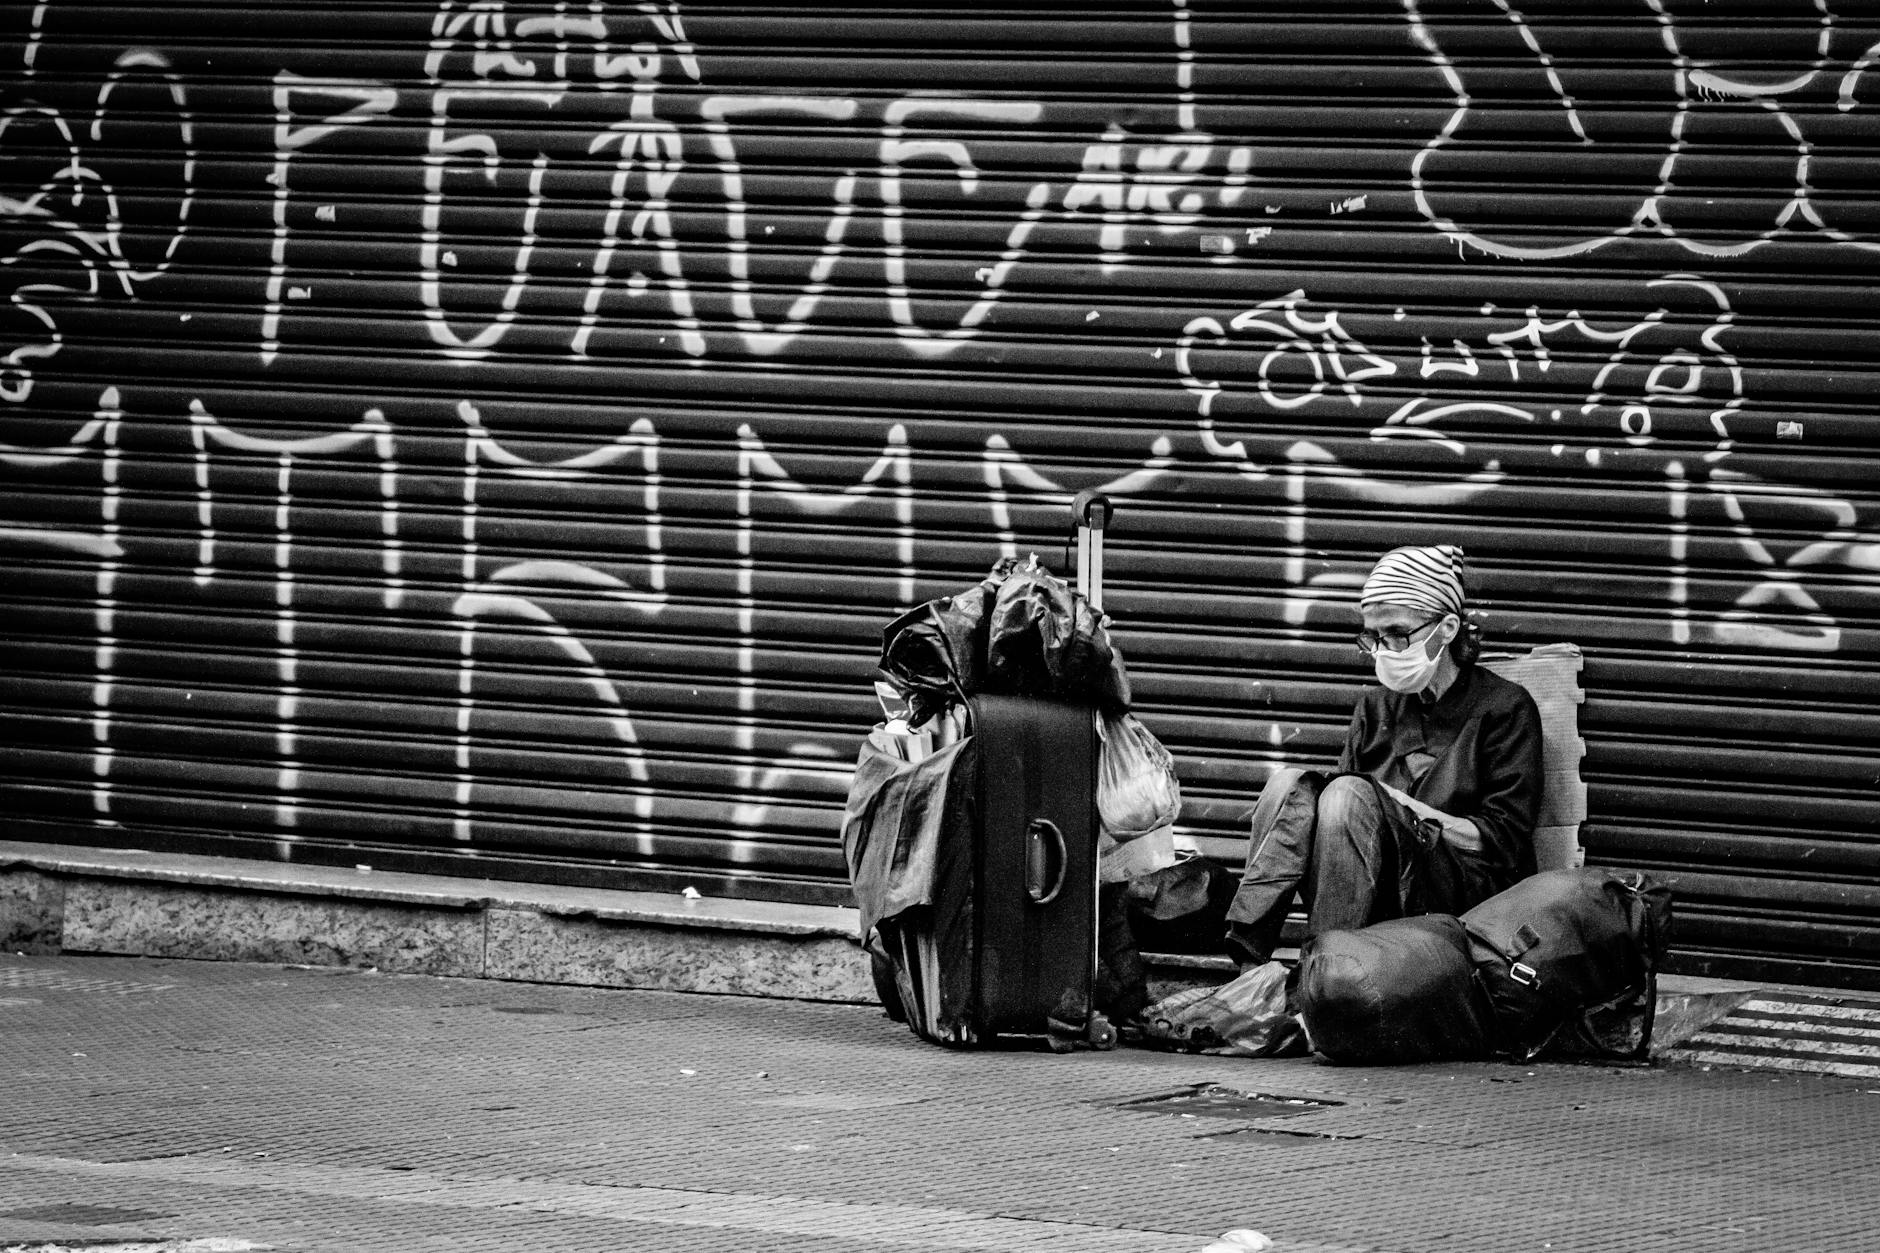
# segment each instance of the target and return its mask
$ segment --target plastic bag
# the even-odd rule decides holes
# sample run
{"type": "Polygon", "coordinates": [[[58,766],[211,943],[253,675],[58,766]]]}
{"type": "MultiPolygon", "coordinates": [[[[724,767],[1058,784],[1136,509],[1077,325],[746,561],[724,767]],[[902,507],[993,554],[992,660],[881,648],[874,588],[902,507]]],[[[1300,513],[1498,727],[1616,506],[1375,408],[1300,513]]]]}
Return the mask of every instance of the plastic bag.
{"type": "Polygon", "coordinates": [[[1172,824],[1180,814],[1181,793],[1171,754],[1134,715],[1125,714],[1119,717],[1101,717],[1098,728],[1101,745],[1098,768],[1097,798],[1102,834],[1122,845],[1172,824]]]}
{"type": "Polygon", "coordinates": [[[1168,1050],[1251,1057],[1304,1056],[1309,1050],[1300,1020],[1287,1009],[1286,984],[1289,972],[1283,962],[1273,961],[1245,972],[1231,982],[1214,987],[1184,989],[1143,1010],[1144,1042],[1168,1050]]]}
{"type": "Polygon", "coordinates": [[[1175,845],[1173,827],[1165,826],[1125,843],[1119,843],[1109,836],[1100,834],[1098,842],[1098,878],[1100,883],[1132,883],[1176,866],[1180,860],[1175,845]]]}

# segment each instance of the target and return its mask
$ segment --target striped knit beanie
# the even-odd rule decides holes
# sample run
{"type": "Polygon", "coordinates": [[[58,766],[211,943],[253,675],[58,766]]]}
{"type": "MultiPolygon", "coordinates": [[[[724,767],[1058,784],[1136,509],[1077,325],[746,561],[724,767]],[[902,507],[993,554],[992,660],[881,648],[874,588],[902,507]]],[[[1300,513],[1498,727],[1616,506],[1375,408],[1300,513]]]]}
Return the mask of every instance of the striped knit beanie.
{"type": "Polygon", "coordinates": [[[1454,545],[1441,545],[1399,547],[1387,552],[1377,563],[1365,581],[1358,600],[1361,609],[1384,604],[1401,605],[1434,613],[1464,615],[1465,595],[1462,578],[1465,565],[1464,550],[1454,545]]]}

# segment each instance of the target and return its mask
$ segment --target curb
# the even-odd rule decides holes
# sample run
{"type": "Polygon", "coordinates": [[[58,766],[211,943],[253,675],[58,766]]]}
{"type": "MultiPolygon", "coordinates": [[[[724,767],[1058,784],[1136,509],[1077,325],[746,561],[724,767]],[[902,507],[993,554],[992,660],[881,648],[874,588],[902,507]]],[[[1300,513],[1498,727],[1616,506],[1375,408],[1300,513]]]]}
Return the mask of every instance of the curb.
{"type": "Polygon", "coordinates": [[[376,968],[388,972],[844,1002],[873,1001],[868,962],[857,940],[860,916],[853,909],[368,871],[155,852],[0,842],[0,949],[31,954],[95,954],[376,968]]]}

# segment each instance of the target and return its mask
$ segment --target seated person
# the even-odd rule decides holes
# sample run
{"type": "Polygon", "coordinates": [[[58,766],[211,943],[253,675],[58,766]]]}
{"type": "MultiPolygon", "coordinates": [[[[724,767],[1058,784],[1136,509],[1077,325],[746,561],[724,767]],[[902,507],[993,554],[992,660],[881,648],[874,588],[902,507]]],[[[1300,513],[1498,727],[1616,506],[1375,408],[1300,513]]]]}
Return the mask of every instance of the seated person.
{"type": "Polygon", "coordinates": [[[1354,711],[1335,775],[1284,767],[1269,777],[1253,815],[1248,861],[1226,916],[1226,946],[1243,968],[1269,960],[1296,895],[1303,896],[1310,934],[1422,913],[1461,913],[1536,871],[1532,840],[1543,783],[1541,719],[1527,690],[1478,666],[1481,629],[1469,620],[1463,583],[1464,553],[1452,545],[1395,548],[1376,563],[1361,591],[1358,647],[1372,662],[1380,685],[1366,689],[1354,711]]]}

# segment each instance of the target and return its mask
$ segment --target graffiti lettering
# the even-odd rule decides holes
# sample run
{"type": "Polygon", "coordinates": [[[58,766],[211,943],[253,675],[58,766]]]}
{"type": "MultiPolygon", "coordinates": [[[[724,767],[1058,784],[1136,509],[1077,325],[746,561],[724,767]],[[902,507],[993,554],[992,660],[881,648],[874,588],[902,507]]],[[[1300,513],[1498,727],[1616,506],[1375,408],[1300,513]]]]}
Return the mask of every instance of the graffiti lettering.
{"type": "Polygon", "coordinates": [[[92,690],[93,779],[91,793],[95,820],[104,825],[116,825],[111,805],[111,771],[115,750],[111,738],[113,697],[118,646],[116,585],[124,556],[119,518],[121,501],[119,433],[123,419],[119,390],[112,386],[100,394],[96,413],[63,447],[30,449],[0,443],[0,464],[29,469],[47,469],[83,458],[94,439],[100,447],[100,525],[97,533],[45,526],[0,525],[0,541],[30,543],[97,559],[93,610],[95,679],[92,690]]]}
{"type": "Polygon", "coordinates": [[[269,179],[273,186],[274,225],[261,331],[261,360],[266,365],[280,352],[279,330],[286,273],[289,230],[290,163],[294,154],[348,127],[363,125],[391,112],[397,101],[397,89],[385,84],[360,80],[311,79],[282,70],[274,79],[275,130],[274,134],[275,162],[269,179]],[[316,123],[294,126],[296,95],[311,95],[351,101],[353,107],[323,117],[316,123]]]}
{"type": "Polygon", "coordinates": [[[1240,411],[1307,411],[1337,399],[1356,412],[1388,406],[1371,438],[1411,437],[1437,440],[1456,453],[1462,446],[1438,425],[1447,421],[1559,423],[1570,410],[1595,434],[1619,434],[1628,444],[1647,445],[1668,434],[1729,439],[1728,418],[1744,405],[1742,366],[1722,341],[1737,316],[1721,287],[1694,274],[1672,274],[1643,284],[1643,294],[1661,304],[1634,320],[1601,324],[1574,312],[1550,318],[1531,306],[1516,322],[1487,305],[1467,335],[1420,333],[1417,360],[1373,351],[1346,329],[1338,311],[1310,312],[1303,290],[1267,300],[1225,320],[1207,314],[1190,320],[1175,343],[1175,367],[1181,385],[1195,397],[1203,444],[1213,456],[1247,462],[1246,442],[1226,440],[1217,429],[1223,404],[1240,411]],[[1416,385],[1438,382],[1460,387],[1505,392],[1511,385],[1545,385],[1546,400],[1527,403],[1434,392],[1416,385]],[[1434,348],[1434,339],[1448,339],[1449,351],[1434,348]]]}
{"type": "Polygon", "coordinates": [[[628,606],[647,616],[657,615],[666,601],[664,553],[661,537],[659,439],[650,421],[641,418],[611,443],[557,461],[536,461],[508,449],[491,435],[477,406],[465,400],[456,409],[465,426],[462,516],[462,591],[451,607],[459,621],[458,692],[455,755],[457,773],[453,833],[461,842],[472,839],[474,775],[472,752],[476,665],[475,643],[478,626],[489,618],[519,622],[542,634],[571,661],[599,704],[616,741],[629,778],[639,851],[650,856],[653,797],[645,755],[623,696],[587,646],[548,609],[525,592],[563,589],[628,606]],[[508,563],[485,577],[480,577],[479,486],[484,473],[546,483],[575,484],[631,457],[639,460],[643,482],[644,542],[648,556],[644,587],[635,587],[622,578],[581,563],[564,560],[537,560],[508,563]]]}
{"type": "Polygon", "coordinates": [[[1303,629],[1315,603],[1347,598],[1351,574],[1308,571],[1308,483],[1321,481],[1334,498],[1385,506],[1454,509],[1481,502],[1494,490],[1518,490],[1523,477],[1497,460],[1475,458],[1469,433],[1556,426],[1564,437],[1549,449],[1556,465],[1604,468],[1610,447],[1643,452],[1667,440],[1710,441],[1715,450],[1699,459],[1661,459],[1668,518],[1669,637],[1677,645],[1691,644],[1689,551],[1692,515],[1702,502],[1715,502],[1750,582],[1705,628],[1713,643],[1797,651],[1836,651],[1840,629],[1803,582],[1808,570],[1831,566],[1860,570],[1874,559],[1874,537],[1859,531],[1855,505],[1817,489],[1774,483],[1731,466],[1737,443],[1730,424],[1746,403],[1744,369],[1725,341],[1737,316],[1718,284],[1683,272],[1646,282],[1642,293],[1662,303],[1632,320],[1601,324],[1574,312],[1552,317],[1531,306],[1517,319],[1485,305],[1468,335],[1420,333],[1418,362],[1372,351],[1345,329],[1337,311],[1307,312],[1303,291],[1269,300],[1232,317],[1197,316],[1176,340],[1176,375],[1195,400],[1203,448],[1250,479],[1266,476],[1268,462],[1284,463],[1286,478],[1289,600],[1285,620],[1303,629]],[[1455,459],[1450,479],[1371,474],[1312,440],[1297,440],[1262,457],[1250,449],[1257,422],[1245,437],[1228,439],[1219,428],[1222,411],[1293,414],[1330,404],[1380,412],[1368,435],[1373,444],[1406,437],[1432,441],[1455,459]],[[1755,517],[1771,510],[1770,529],[1807,528],[1816,538],[1780,557],[1755,517]],[[1500,389],[1496,399],[1427,390],[1435,385],[1500,389]],[[1518,385],[1538,399],[1499,398],[1518,385]],[[1432,341],[1445,338],[1452,350],[1439,354],[1432,341]]]}
{"type": "MultiPolygon", "coordinates": [[[[785,782],[819,781],[845,787],[848,764],[830,759],[827,749],[813,743],[795,743],[786,758],[764,762],[755,755],[759,721],[756,673],[758,599],[756,595],[756,495],[763,490],[792,514],[827,520],[849,514],[863,501],[882,494],[892,499],[898,561],[897,600],[902,607],[913,604],[915,589],[914,491],[907,428],[897,424],[888,430],[883,451],[855,483],[834,489],[813,488],[791,475],[749,424],[738,429],[737,536],[738,649],[737,653],[738,719],[733,746],[740,756],[736,771],[738,792],[760,798],[785,782]]],[[[734,808],[733,821],[743,827],[761,827],[770,811],[762,799],[753,799],[734,808]]]]}
{"type": "Polygon", "coordinates": [[[300,657],[293,550],[293,475],[298,458],[329,456],[368,442],[375,445],[382,463],[392,461],[392,434],[381,410],[370,410],[348,430],[296,439],[283,439],[245,434],[225,426],[197,400],[190,404],[191,433],[197,449],[199,508],[202,530],[197,580],[202,584],[215,576],[215,538],[209,468],[211,443],[236,452],[272,457],[277,467],[274,558],[278,689],[276,739],[278,762],[276,826],[288,830],[298,825],[301,764],[298,759],[298,712],[302,691],[299,678],[300,657]]]}
{"type": "MultiPolygon", "coordinates": [[[[1017,536],[1013,526],[1010,504],[1013,488],[1025,492],[1041,503],[1068,507],[1075,491],[1041,473],[1014,450],[1002,434],[988,436],[982,461],[983,474],[1002,557],[1018,557],[1017,536]]],[[[1094,490],[1109,495],[1124,496],[1153,490],[1171,476],[1174,463],[1172,441],[1165,435],[1154,437],[1148,458],[1137,468],[1094,486],[1094,490]]]]}
{"type": "Polygon", "coordinates": [[[1813,228],[1829,241],[1863,250],[1880,250],[1880,242],[1831,218],[1842,198],[1817,194],[1818,152],[1841,135],[1847,114],[1861,107],[1855,90],[1871,61],[1872,33],[1854,30],[1823,0],[1795,5],[1800,22],[1767,32],[1751,58],[1739,50],[1723,56],[1705,56],[1708,31],[1701,23],[1680,24],[1666,0],[1641,0],[1651,26],[1640,25],[1635,55],[1661,72],[1667,105],[1660,147],[1641,146],[1634,130],[1613,130],[1611,111],[1598,108],[1614,88],[1605,65],[1585,61],[1581,48],[1559,56],[1549,50],[1549,34],[1508,0],[1475,0],[1434,17],[1420,0],[1402,0],[1409,31],[1456,101],[1453,113],[1411,164],[1411,186],[1418,210],[1433,226],[1460,243],[1500,257],[1550,261],[1591,252],[1627,238],[1658,238],[1707,259],[1739,257],[1765,246],[1780,233],[1813,228]],[[1481,197],[1463,186],[1472,178],[1469,149],[1478,125],[1478,101],[1507,93],[1505,80],[1486,90],[1469,86],[1476,67],[1499,63],[1483,42],[1496,40],[1496,18],[1502,25],[1507,65],[1528,65],[1540,77],[1534,91],[1558,105],[1559,141],[1601,154],[1602,181],[1629,189],[1616,209],[1608,197],[1586,197],[1583,214],[1570,196],[1556,211],[1579,219],[1564,230],[1538,228],[1520,233],[1479,220],[1481,197]],[[1757,194],[1719,198],[1710,188],[1687,187],[1685,168],[1711,146],[1730,147],[1753,185],[1787,189],[1779,199],[1757,194]],[[1860,41],[1836,93],[1832,68],[1848,38],[1860,41]],[[1803,67],[1797,73],[1770,67],[1765,58],[1803,67]],[[1452,58],[1444,48],[1452,41],[1471,55],[1452,58]]]}
{"type": "Polygon", "coordinates": [[[665,857],[660,825],[732,827],[728,860],[753,865],[796,795],[831,800],[847,772],[839,753],[776,717],[801,664],[845,666],[864,650],[809,654],[794,593],[912,604],[926,574],[958,572],[968,530],[1016,557],[1080,486],[1246,512],[1281,563],[1281,623],[1301,640],[1349,608],[1353,523],[1499,519],[1611,511],[1585,530],[1645,570],[1632,642],[1831,655],[1859,637],[1847,607],[1880,586],[1880,541],[1859,488],[1792,483],[1804,461],[1744,446],[1778,412],[1801,432],[1794,397],[1744,367],[1751,348],[1790,371],[1756,283],[1719,265],[1776,241],[1876,248],[1836,178],[1867,124],[1877,43],[1821,2],[1770,34],[1800,47],[1751,66],[1664,0],[1640,0],[1649,46],[1628,50],[1625,100],[1565,43],[1543,0],[1403,1],[1400,27],[1450,98],[1377,184],[1311,183],[1311,237],[1260,197],[1244,111],[1203,118],[1206,24],[1185,0],[1159,6],[1164,93],[1111,110],[1069,93],[943,84],[907,91],[711,74],[676,5],[438,0],[423,17],[410,71],[373,78],[256,70],[249,112],[264,119],[240,195],[198,195],[200,125],[184,53],[43,37],[49,5],[33,7],[18,95],[0,113],[9,341],[0,346],[1,469],[32,484],[0,529],[61,579],[78,570],[93,818],[116,823],[133,806],[130,551],[204,596],[261,593],[255,625],[274,829],[291,839],[319,812],[319,630],[395,628],[440,655],[436,681],[414,676],[440,810],[456,840],[490,839],[505,798],[548,786],[503,773],[516,684],[568,683],[632,852],[665,857]],[[1484,67],[1528,92],[1523,125],[1554,130],[1544,177],[1623,189],[1618,198],[1564,194],[1538,227],[1469,163],[1511,151],[1481,140],[1484,67]],[[1354,271],[1407,236],[1449,240],[1508,259],[1559,260],[1630,241],[1623,267],[1470,267],[1501,305],[1427,285],[1394,310],[1354,271]],[[726,712],[710,765],[661,750],[675,682],[651,663],[692,631],[725,643],[726,712]],[[312,278],[365,299],[327,309],[369,323],[345,359],[400,352],[411,373],[346,377],[343,426],[311,436],[303,405],[321,362],[312,278]],[[150,429],[129,425],[125,360],[97,350],[98,329],[117,311],[179,370],[138,385],[163,398],[150,429]],[[228,335],[233,262],[183,288],[213,202],[217,229],[253,243],[240,313],[260,336],[228,335]],[[605,424],[621,377],[645,385],[645,405],[592,438],[534,425],[499,437],[500,407],[540,394],[548,418],[605,424]],[[973,418],[998,386],[1066,383],[1011,424],[973,418]],[[1714,212],[1691,188],[1705,144],[1747,172],[1714,212]],[[1269,252],[1274,285],[1242,297],[1222,273],[1246,242],[1269,252]],[[237,344],[270,371],[190,401],[237,344]],[[848,543],[879,558],[837,582],[801,554],[848,543]],[[654,356],[654,336],[694,372],[608,373],[601,362],[654,356]],[[223,421],[246,394],[284,411],[265,435],[223,421]],[[732,798],[714,811],[678,794],[728,775],[732,798]],[[935,436],[898,416],[932,385],[935,436]],[[407,181],[358,195],[362,151],[384,159],[369,174],[407,181]],[[995,333],[1017,309],[1050,310],[1021,334],[995,333]],[[1657,129],[1644,144],[1611,129],[1620,113],[1657,129]],[[1125,373],[1124,360],[1172,363],[1170,374],[1125,373]],[[1117,295],[1100,310],[1068,304],[1093,289],[1117,295]],[[124,509],[148,503],[154,524],[126,526],[124,509]]]}
{"type": "Polygon", "coordinates": [[[1014,227],[998,265],[985,272],[984,284],[988,290],[960,319],[957,326],[943,331],[932,331],[917,323],[908,284],[902,184],[903,163],[928,158],[942,160],[954,166],[962,193],[971,194],[977,187],[978,172],[964,143],[954,139],[906,138],[908,122],[932,117],[1023,124],[1037,122],[1043,108],[1034,102],[995,102],[964,99],[925,99],[916,97],[900,99],[887,107],[879,153],[881,196],[884,207],[885,275],[889,307],[896,331],[917,356],[932,357],[949,352],[952,344],[974,333],[1003,292],[1005,279],[1021,254],[1026,236],[1042,211],[1041,199],[1034,188],[1026,212],[1014,227]]]}
{"type": "Polygon", "coordinates": [[[853,213],[857,176],[851,169],[835,182],[832,193],[834,209],[825,232],[825,242],[811,269],[808,283],[802,286],[781,322],[769,327],[758,318],[750,274],[748,210],[742,172],[727,118],[781,114],[809,116],[829,121],[848,121],[858,113],[857,101],[847,98],[760,96],[714,96],[701,106],[720,173],[722,191],[726,202],[733,312],[747,350],[762,357],[776,354],[807,327],[842,252],[847,229],[853,213]]]}

